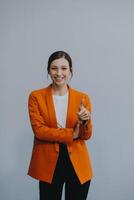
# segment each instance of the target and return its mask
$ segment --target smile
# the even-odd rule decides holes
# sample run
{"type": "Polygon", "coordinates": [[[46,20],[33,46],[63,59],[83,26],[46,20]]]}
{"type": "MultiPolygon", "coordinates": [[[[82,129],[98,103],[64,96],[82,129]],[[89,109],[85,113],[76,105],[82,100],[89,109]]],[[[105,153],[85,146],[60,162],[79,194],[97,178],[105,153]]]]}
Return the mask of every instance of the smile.
{"type": "Polygon", "coordinates": [[[62,81],[64,78],[65,77],[55,78],[57,77],[53,78],[57,81],[62,81]]]}

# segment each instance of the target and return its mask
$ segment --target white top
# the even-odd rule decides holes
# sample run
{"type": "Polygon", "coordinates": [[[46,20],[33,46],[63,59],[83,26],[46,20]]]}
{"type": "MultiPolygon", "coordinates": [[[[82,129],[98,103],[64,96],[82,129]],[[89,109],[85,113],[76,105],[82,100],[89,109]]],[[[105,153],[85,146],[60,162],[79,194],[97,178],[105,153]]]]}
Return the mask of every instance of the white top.
{"type": "Polygon", "coordinates": [[[57,122],[57,126],[60,127],[62,126],[64,129],[66,126],[66,119],[67,115],[68,99],[68,91],[65,95],[61,96],[57,95],[53,95],[54,104],[55,108],[57,122]]]}

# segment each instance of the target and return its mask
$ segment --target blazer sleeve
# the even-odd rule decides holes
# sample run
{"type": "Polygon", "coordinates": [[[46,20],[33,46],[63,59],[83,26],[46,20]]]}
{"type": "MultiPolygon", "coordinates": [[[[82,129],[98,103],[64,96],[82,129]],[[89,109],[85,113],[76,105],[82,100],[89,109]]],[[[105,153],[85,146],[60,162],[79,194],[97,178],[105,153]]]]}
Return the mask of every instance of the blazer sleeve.
{"type": "MultiPolygon", "coordinates": [[[[80,128],[80,139],[82,139],[87,140],[91,138],[92,134],[93,125],[92,124],[92,120],[90,117],[90,119],[86,124],[82,124],[80,128]]],[[[84,105],[90,112],[90,114],[92,110],[91,106],[91,102],[88,96],[89,95],[85,95],[84,97],[85,101],[84,105]]]]}
{"type": "Polygon", "coordinates": [[[37,138],[41,140],[52,142],[72,142],[73,140],[73,128],[53,128],[48,126],[46,122],[46,120],[40,113],[39,106],[36,97],[31,93],[29,96],[28,102],[28,106],[29,116],[31,124],[32,129],[35,136],[37,138]]]}

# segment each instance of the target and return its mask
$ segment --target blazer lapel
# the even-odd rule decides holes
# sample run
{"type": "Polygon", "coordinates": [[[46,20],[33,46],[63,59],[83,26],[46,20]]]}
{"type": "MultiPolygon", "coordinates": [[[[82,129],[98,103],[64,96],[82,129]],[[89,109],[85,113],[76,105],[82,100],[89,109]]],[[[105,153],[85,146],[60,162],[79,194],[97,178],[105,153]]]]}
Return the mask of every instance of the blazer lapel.
{"type": "Polygon", "coordinates": [[[73,121],[73,117],[75,113],[75,108],[74,110],[75,106],[75,96],[73,90],[69,85],[68,87],[69,91],[68,102],[67,114],[66,123],[66,128],[68,128],[72,127],[73,121]]]}
{"type": "Polygon", "coordinates": [[[56,128],[57,127],[57,123],[55,110],[54,105],[52,94],[52,92],[51,85],[49,85],[47,89],[46,98],[47,105],[49,116],[50,122],[50,126],[56,128]]]}
{"type": "MultiPolygon", "coordinates": [[[[54,105],[52,94],[52,89],[50,84],[47,89],[46,97],[46,101],[49,115],[50,123],[50,127],[57,128],[57,123],[55,110],[54,105]]],[[[55,148],[56,152],[59,152],[59,144],[58,143],[54,143],[55,148]]]]}
{"type": "MultiPolygon", "coordinates": [[[[72,128],[73,126],[74,121],[74,117],[72,117],[76,114],[75,112],[75,108],[76,100],[75,95],[73,89],[69,86],[68,85],[69,91],[68,106],[67,113],[66,128],[72,128]]],[[[67,148],[69,153],[71,153],[72,149],[72,143],[68,143],[67,148]]]]}

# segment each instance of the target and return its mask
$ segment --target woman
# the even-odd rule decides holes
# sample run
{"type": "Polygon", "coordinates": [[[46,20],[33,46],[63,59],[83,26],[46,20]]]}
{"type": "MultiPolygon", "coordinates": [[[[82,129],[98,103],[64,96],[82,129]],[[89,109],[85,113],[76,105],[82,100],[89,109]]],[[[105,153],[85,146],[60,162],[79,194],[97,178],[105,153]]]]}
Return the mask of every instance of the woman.
{"type": "Polygon", "coordinates": [[[69,55],[63,51],[56,51],[49,57],[47,70],[53,82],[48,87],[31,92],[28,103],[30,120],[34,135],[34,142],[31,160],[28,173],[32,177],[39,180],[39,192],[40,200],[61,200],[63,185],[65,182],[65,200],[86,200],[91,180],[93,174],[90,159],[86,145],[84,140],[90,139],[92,133],[91,110],[91,104],[88,95],[73,89],[68,84],[68,80],[73,76],[72,61],[69,55]]]}

